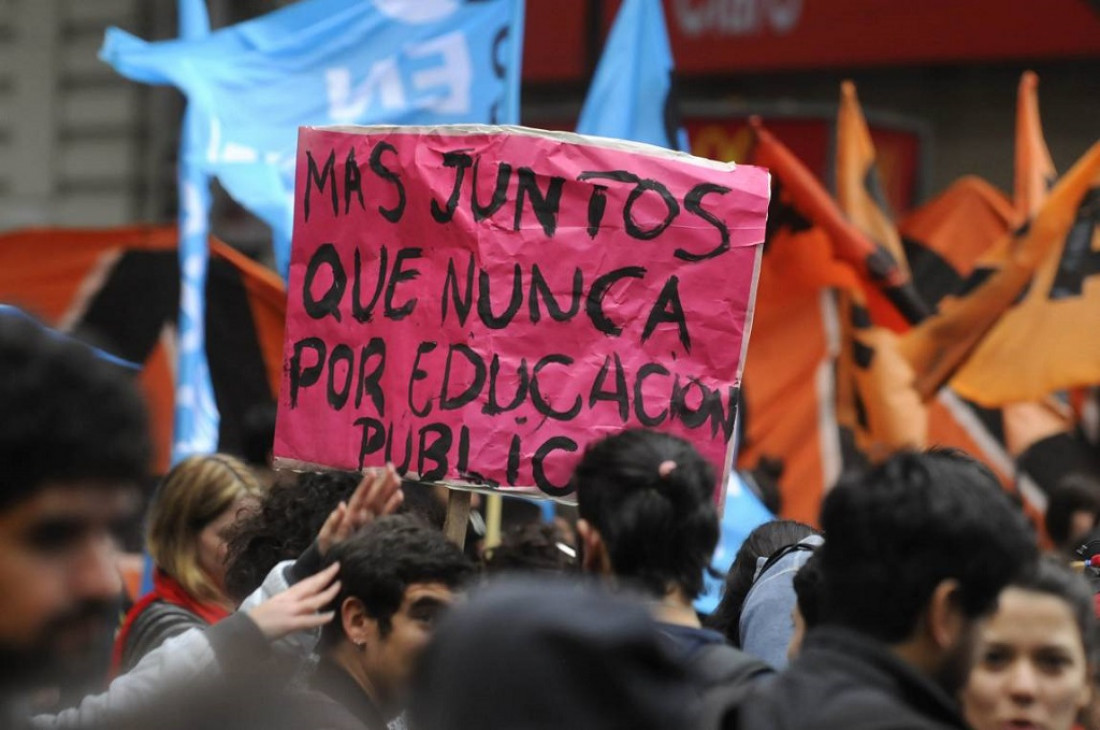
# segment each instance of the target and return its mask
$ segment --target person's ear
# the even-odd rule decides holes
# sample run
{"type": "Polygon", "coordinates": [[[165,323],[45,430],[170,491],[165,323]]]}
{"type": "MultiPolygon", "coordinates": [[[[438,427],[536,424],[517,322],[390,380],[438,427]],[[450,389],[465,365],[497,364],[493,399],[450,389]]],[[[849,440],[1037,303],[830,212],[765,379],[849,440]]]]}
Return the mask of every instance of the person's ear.
{"type": "Polygon", "coordinates": [[[582,554],[581,569],[586,572],[610,575],[611,571],[610,559],[602,538],[598,530],[584,519],[580,519],[577,523],[576,528],[578,540],[582,548],[582,554]]]}
{"type": "Polygon", "coordinates": [[[347,597],[340,606],[340,619],[344,633],[350,643],[363,650],[368,643],[375,638],[376,622],[368,616],[361,599],[353,597],[347,597]]]}
{"type": "Polygon", "coordinates": [[[946,650],[956,645],[966,630],[969,623],[959,601],[960,586],[956,579],[945,579],[936,585],[928,602],[926,627],[929,638],[939,650],[946,650]]]}

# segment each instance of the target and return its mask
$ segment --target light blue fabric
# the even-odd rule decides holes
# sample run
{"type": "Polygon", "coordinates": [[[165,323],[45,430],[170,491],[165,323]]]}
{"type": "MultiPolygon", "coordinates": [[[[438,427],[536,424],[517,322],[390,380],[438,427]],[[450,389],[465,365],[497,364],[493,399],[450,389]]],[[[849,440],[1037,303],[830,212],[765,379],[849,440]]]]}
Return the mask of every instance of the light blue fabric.
{"type": "MultiPolygon", "coordinates": [[[[178,323],[179,328],[173,434],[171,458],[173,464],[193,455],[211,453],[217,450],[220,418],[214,395],[205,348],[205,297],[209,252],[208,244],[210,196],[209,179],[199,162],[204,141],[202,119],[189,105],[184,117],[179,156],[179,235],[180,301],[178,323]]],[[[179,23],[182,37],[189,40],[201,39],[209,34],[209,22],[205,0],[179,0],[179,23]]]]}
{"type": "MultiPolygon", "coordinates": [[[[787,667],[787,648],[794,629],[792,613],[797,601],[793,586],[794,576],[813,554],[811,550],[795,550],[782,557],[770,566],[765,573],[757,575],[743,605],[739,628],[742,649],[766,661],[779,671],[787,667]]],[[[823,537],[815,534],[805,538],[799,543],[816,547],[823,545],[823,537]]],[[[758,571],[766,564],[768,558],[758,558],[758,571]]]]}
{"type": "Polygon", "coordinates": [[[188,96],[190,112],[201,121],[203,145],[191,144],[188,156],[219,181],[237,201],[272,227],[278,271],[285,276],[288,268],[297,128],[303,125],[380,124],[518,123],[524,4],[521,0],[304,0],[258,18],[213,32],[208,37],[149,43],[116,28],[109,28],[99,56],[126,77],[147,83],[176,85],[188,96]]]}
{"type": "Polygon", "coordinates": [[[759,525],[774,519],[774,515],[763,505],[735,470],[730,476],[720,528],[720,540],[710,565],[720,577],[705,576],[704,592],[694,603],[696,610],[705,614],[712,613],[720,600],[725,577],[741,545],[750,533],[759,525]]]}
{"type": "Polygon", "coordinates": [[[577,125],[577,132],[646,143],[683,151],[689,150],[686,132],[678,124],[679,115],[672,92],[672,77],[674,66],[662,4],[659,0],[625,0],[620,8],[606,42],[577,125]]]}

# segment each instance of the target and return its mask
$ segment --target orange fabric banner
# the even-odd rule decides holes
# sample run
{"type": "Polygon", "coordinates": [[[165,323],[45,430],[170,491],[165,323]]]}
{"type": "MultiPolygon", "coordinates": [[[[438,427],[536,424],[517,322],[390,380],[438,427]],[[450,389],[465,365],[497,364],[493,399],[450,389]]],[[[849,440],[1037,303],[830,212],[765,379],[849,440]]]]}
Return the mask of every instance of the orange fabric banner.
{"type": "Polygon", "coordinates": [[[907,245],[908,262],[915,282],[928,304],[934,306],[947,294],[958,294],[964,280],[970,276],[981,258],[1012,229],[1015,219],[1012,203],[1005,195],[981,178],[965,175],[940,194],[901,221],[899,227],[907,245]]]}
{"type": "Polygon", "coordinates": [[[778,182],[780,195],[805,219],[822,228],[831,241],[837,258],[848,263],[860,274],[868,308],[874,321],[897,331],[906,331],[911,322],[920,320],[922,308],[908,275],[884,248],[877,246],[844,217],[832,198],[811,173],[783,144],[766,130],[757,118],[752,123],[755,134],[751,163],[767,167],[778,182]]]}
{"type": "Polygon", "coordinates": [[[1038,77],[1034,72],[1028,71],[1022,75],[1018,88],[1015,141],[1014,206],[1018,224],[1026,221],[1037,214],[1049,191],[1055,184],[1057,173],[1044,138],[1041,125],[1038,100],[1038,77]]]}
{"type": "Polygon", "coordinates": [[[752,343],[746,358],[742,394],[745,401],[745,438],[739,454],[739,467],[752,468],[764,457],[779,459],[784,467],[779,479],[785,517],[813,524],[817,522],[821,498],[840,474],[841,458],[835,406],[833,360],[836,354],[836,317],[830,287],[855,285],[856,279],[849,266],[834,261],[831,243],[821,230],[815,228],[798,233],[783,230],[769,237],[759,276],[752,343]]]}
{"type": "MultiPolygon", "coordinates": [[[[57,329],[91,340],[107,351],[143,366],[138,378],[150,409],[155,451],[154,468],[160,473],[168,468],[173,418],[176,322],[180,294],[176,227],[135,226],[115,229],[33,229],[0,235],[0,301],[21,307],[57,329]]],[[[239,445],[241,422],[250,406],[274,399],[281,374],[285,293],[278,276],[222,243],[212,240],[207,287],[207,349],[214,389],[222,416],[219,448],[230,450],[239,445]]]]}
{"type": "Polygon", "coordinates": [[[1057,187],[1043,207],[1058,206],[1059,227],[1048,232],[1053,244],[1035,275],[1030,280],[1023,300],[1009,308],[996,322],[955,374],[952,384],[962,395],[982,404],[996,405],[1025,400],[1034,400],[1056,391],[1100,382],[1100,338],[1093,336],[1100,328],[1100,280],[1094,275],[1100,272],[1100,176],[1094,175],[1090,189],[1078,196],[1059,196],[1057,187]]]}
{"type": "MultiPolygon", "coordinates": [[[[1075,241],[1081,241],[1087,222],[1079,215],[1089,215],[1090,207],[1080,205],[1100,172],[1100,143],[1096,143],[1059,181],[1028,227],[1001,240],[984,258],[995,271],[963,296],[942,302],[939,313],[907,333],[898,343],[903,354],[916,373],[918,390],[925,399],[930,398],[957,370],[995,325],[1000,333],[997,340],[1003,342],[1008,309],[1026,288],[1041,264],[1043,268],[1027,296],[1033,302],[1027,311],[1040,317],[1047,312],[1042,306],[1045,296],[1036,292],[1049,290],[1070,230],[1077,231],[1075,241]]],[[[1008,397],[1003,381],[997,396],[978,383],[989,369],[968,363],[969,377],[961,382],[960,393],[986,405],[1036,399],[1052,381],[1062,382],[1061,387],[1073,384],[1064,377],[1051,376],[1041,384],[1023,385],[1036,370],[1018,370],[1020,352],[1000,349],[999,354],[1008,358],[1000,367],[1015,373],[1007,378],[1018,381],[1012,397],[1008,397]]],[[[1014,344],[1023,345],[1039,359],[1053,354],[1022,338],[1010,338],[1014,344]]],[[[1082,361],[1080,353],[1053,366],[1052,373],[1078,368],[1082,361]]],[[[1034,334],[1038,331],[1031,318],[1017,316],[1010,320],[1034,334]]],[[[1083,256],[1082,267],[1088,260],[1088,243],[1067,249],[1083,256]]],[[[1091,227],[1087,232],[1091,241],[1091,227]]]]}
{"type": "Polygon", "coordinates": [[[876,158],[876,153],[866,121],[859,103],[855,85],[850,80],[841,84],[841,97],[837,119],[836,150],[836,187],[838,204],[848,219],[879,247],[886,250],[906,276],[910,274],[901,240],[893,220],[882,184],[876,158]]]}

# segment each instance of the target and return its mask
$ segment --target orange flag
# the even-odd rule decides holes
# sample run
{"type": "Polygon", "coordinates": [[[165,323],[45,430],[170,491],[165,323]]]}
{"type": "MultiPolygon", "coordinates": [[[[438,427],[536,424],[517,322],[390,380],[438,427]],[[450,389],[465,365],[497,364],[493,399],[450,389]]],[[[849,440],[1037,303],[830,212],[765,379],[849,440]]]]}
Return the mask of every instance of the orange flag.
{"type": "Polygon", "coordinates": [[[829,194],[800,160],[764,128],[759,119],[752,120],[755,137],[750,163],[767,167],[779,182],[780,192],[801,215],[828,234],[837,257],[852,266],[861,276],[861,284],[873,320],[896,331],[906,331],[912,322],[919,321],[925,311],[908,274],[885,248],[876,245],[842,214],[829,194]]]}
{"type": "Polygon", "coordinates": [[[841,84],[841,98],[837,120],[836,179],[837,200],[846,217],[880,248],[886,250],[900,269],[908,276],[909,271],[901,239],[891,216],[876,161],[876,153],[869,130],[857,97],[855,85],[849,80],[841,84]]]}
{"type": "MultiPolygon", "coordinates": [[[[1033,302],[1027,311],[1045,313],[1044,300],[1037,292],[1055,287],[1054,276],[1065,251],[1071,255],[1066,261],[1071,270],[1063,277],[1070,289],[1079,288],[1087,274],[1092,231],[1092,196],[1088,194],[1100,172],[1100,143],[1096,144],[1061,178],[1029,225],[1000,241],[985,258],[989,266],[980,265],[971,280],[972,288],[958,297],[942,302],[939,312],[905,335],[899,342],[903,355],[916,373],[918,390],[924,399],[930,398],[957,370],[996,324],[999,333],[997,341],[1003,343],[1006,331],[1003,320],[1022,308],[1006,313],[1039,271],[1027,295],[1033,302]],[[981,272],[991,272],[983,280],[975,281],[981,272]]],[[[998,351],[1009,359],[1002,365],[1017,374],[1008,377],[1020,380],[1013,397],[1002,397],[1007,391],[1002,387],[996,396],[976,383],[981,368],[969,365],[960,393],[985,404],[1029,400],[1069,383],[1045,390],[1051,381],[1066,381],[1066,377],[1051,377],[1042,383],[1024,387],[1025,372],[1015,370],[1019,353],[998,351]]],[[[1063,366],[1072,369],[1081,363],[1077,355],[1053,366],[1053,371],[1065,373],[1063,366]]],[[[1034,332],[1036,323],[1030,318],[1013,317],[1012,321],[1034,332]]],[[[1048,355],[1020,338],[1013,339],[1040,357],[1048,355]]]]}
{"type": "MultiPolygon", "coordinates": [[[[763,457],[780,460],[784,466],[779,480],[784,516],[811,524],[817,521],[821,498],[841,473],[842,454],[835,410],[836,400],[833,362],[837,351],[836,316],[831,287],[857,286],[856,274],[845,264],[836,262],[829,239],[818,227],[797,230],[787,226],[771,230],[761,265],[753,327],[753,342],[746,359],[742,395],[745,400],[746,434],[738,457],[741,468],[753,468],[763,457]]],[[[774,196],[769,221],[784,220],[782,206],[774,196]]],[[[797,215],[787,210],[788,221],[797,215]]]]}
{"type": "MultiPolygon", "coordinates": [[[[1039,398],[1058,390],[1100,383],[1100,338],[1095,336],[1100,329],[1100,274],[1100,170],[1092,172],[1089,188],[1079,194],[1060,196],[1061,180],[1044,205],[1038,220],[1049,208],[1057,210],[1057,226],[1051,226],[1047,253],[1034,276],[1030,278],[1024,298],[1000,317],[955,374],[952,386],[966,397],[983,404],[994,405],[1039,398]]],[[[1100,143],[1093,150],[1100,151],[1100,143]]]]}
{"type": "MultiPolygon", "coordinates": [[[[163,473],[169,466],[174,394],[174,359],[179,278],[177,245],[178,229],[174,226],[137,226],[111,229],[38,229],[0,234],[0,301],[20,306],[55,328],[78,335],[89,333],[103,349],[143,366],[137,380],[147,400],[156,452],[154,468],[163,473]]],[[[211,239],[211,258],[207,281],[207,345],[214,390],[222,414],[219,448],[232,451],[240,448],[244,416],[252,405],[276,399],[282,369],[282,342],[285,314],[285,289],[278,275],[220,242],[211,239]]]]}
{"type": "MultiPolygon", "coordinates": [[[[852,430],[858,447],[872,462],[879,462],[901,448],[924,448],[927,434],[927,411],[912,387],[913,373],[907,362],[898,355],[895,333],[875,322],[864,304],[863,292],[858,289],[839,290],[842,348],[837,362],[838,416],[841,425],[852,430]]],[[[879,178],[874,147],[852,82],[844,82],[837,122],[836,185],[839,206],[846,218],[880,250],[886,250],[902,271],[909,272],[901,239],[891,218],[879,178]]],[[[918,314],[923,318],[927,309],[918,314]]]]}
{"type": "Polygon", "coordinates": [[[1054,186],[1057,174],[1043,135],[1040,119],[1038,101],[1038,77],[1033,71],[1026,71],[1019,81],[1016,118],[1014,204],[1018,222],[1023,222],[1036,215],[1049,190],[1054,186]]]}
{"type": "Polygon", "coordinates": [[[952,184],[943,192],[913,212],[900,222],[899,228],[905,242],[907,256],[913,279],[924,300],[933,308],[946,296],[958,294],[982,257],[1014,227],[1015,216],[1011,201],[989,183],[975,176],[965,176],[952,184]]]}

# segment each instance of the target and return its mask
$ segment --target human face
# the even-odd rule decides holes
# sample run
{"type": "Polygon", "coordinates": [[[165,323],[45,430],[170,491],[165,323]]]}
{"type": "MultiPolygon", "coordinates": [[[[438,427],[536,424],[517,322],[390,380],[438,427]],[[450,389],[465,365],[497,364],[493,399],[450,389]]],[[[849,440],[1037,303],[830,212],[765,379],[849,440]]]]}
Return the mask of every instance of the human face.
{"type": "Polygon", "coordinates": [[[136,508],[135,492],[129,487],[77,481],[40,487],[32,496],[0,512],[0,667],[13,668],[12,676],[0,668],[0,683],[33,683],[56,673],[78,673],[109,631],[123,587],[117,567],[116,529],[136,508]]]}
{"type": "Polygon", "coordinates": [[[245,499],[239,499],[203,529],[198,535],[198,563],[217,589],[224,595],[227,551],[227,540],[229,528],[235,523],[240,511],[248,506],[249,502],[245,499]]]}
{"type": "Polygon", "coordinates": [[[376,700],[389,710],[399,706],[406,691],[416,662],[431,637],[437,620],[455,599],[452,590],[442,583],[429,582],[410,584],[405,592],[401,606],[391,619],[390,631],[383,637],[376,629],[373,636],[366,641],[364,667],[371,685],[377,693],[376,700]]]}
{"type": "Polygon", "coordinates": [[[1008,587],[1000,597],[998,610],[983,628],[975,666],[963,695],[967,719],[975,730],[1069,730],[1090,698],[1089,672],[1080,630],[1069,607],[1062,599],[1048,594],[1008,587]]]}

